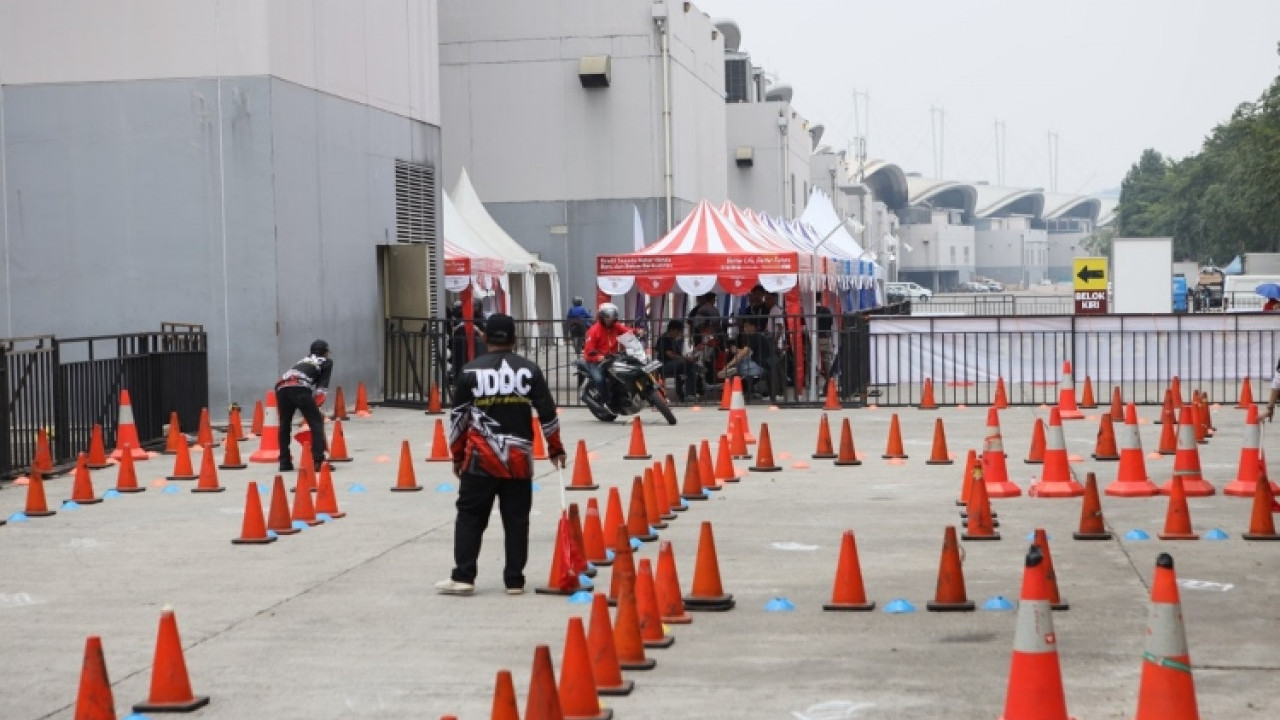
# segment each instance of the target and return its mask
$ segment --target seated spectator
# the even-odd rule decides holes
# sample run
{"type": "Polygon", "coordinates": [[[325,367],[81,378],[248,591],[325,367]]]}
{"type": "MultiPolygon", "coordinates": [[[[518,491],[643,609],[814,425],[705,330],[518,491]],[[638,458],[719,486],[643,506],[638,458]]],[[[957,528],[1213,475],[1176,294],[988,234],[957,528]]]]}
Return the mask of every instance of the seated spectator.
{"type": "Polygon", "coordinates": [[[672,320],[668,323],[666,331],[656,342],[654,348],[654,356],[663,363],[662,376],[676,378],[677,398],[682,401],[698,395],[698,385],[702,372],[697,353],[685,353],[683,349],[684,343],[683,339],[684,323],[679,320],[672,320]]]}

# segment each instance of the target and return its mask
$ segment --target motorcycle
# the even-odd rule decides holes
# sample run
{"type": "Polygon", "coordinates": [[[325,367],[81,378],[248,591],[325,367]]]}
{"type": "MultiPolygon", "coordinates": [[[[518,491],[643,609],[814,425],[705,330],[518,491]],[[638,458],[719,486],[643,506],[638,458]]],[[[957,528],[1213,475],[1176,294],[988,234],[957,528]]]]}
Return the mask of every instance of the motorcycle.
{"type": "Polygon", "coordinates": [[[605,382],[610,383],[610,402],[606,405],[601,402],[598,390],[590,378],[587,363],[580,358],[575,363],[580,400],[596,418],[604,422],[612,422],[620,415],[633,415],[640,412],[648,404],[657,410],[670,425],[675,425],[677,420],[670,408],[665,395],[665,388],[660,374],[662,366],[660,361],[649,359],[638,343],[635,347],[629,347],[626,353],[607,361],[604,370],[605,382]]]}

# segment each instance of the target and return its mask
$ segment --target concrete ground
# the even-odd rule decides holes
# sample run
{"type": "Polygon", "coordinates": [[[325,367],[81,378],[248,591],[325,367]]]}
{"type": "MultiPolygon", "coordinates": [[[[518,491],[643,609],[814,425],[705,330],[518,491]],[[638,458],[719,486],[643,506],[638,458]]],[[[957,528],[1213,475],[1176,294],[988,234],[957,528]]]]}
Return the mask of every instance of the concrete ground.
{"type": "MultiPolygon", "coordinates": [[[[0,717],[21,720],[72,717],[86,635],[101,635],[119,717],[147,696],[160,609],[174,606],[192,686],[213,701],[191,717],[296,719],[488,717],[496,670],[513,671],[522,714],[535,644],[549,644],[558,665],[568,617],[589,610],[559,597],[502,593],[500,526],[495,518],[487,535],[475,597],[440,597],[430,587],[451,569],[453,479],[447,463],[426,463],[434,420],[417,411],[376,408],[373,417],[343,423],[354,462],[340,466],[334,478],[347,517],[265,546],[237,546],[247,481],[270,481],[273,465],[221,472],[222,494],[144,492],[0,529],[0,717]],[[393,493],[401,440],[411,441],[420,493],[393,493]]],[[[670,627],[678,641],[669,649],[648,651],[658,667],[626,675],[637,684],[631,696],[604,699],[620,719],[678,718],[997,718],[1003,709],[1016,612],[930,613],[944,526],[960,523],[955,504],[966,450],[980,447],[986,408],[899,409],[907,462],[882,461],[892,411],[872,408],[831,413],[838,442],[839,418],[850,417],[863,466],[840,468],[812,458],[820,411],[752,408],[751,427],[768,422],[782,473],[753,473],[683,513],[660,536],[672,542],[686,593],[692,579],[700,520],[712,521],[724,587],[739,603],[731,613],[699,613],[691,625],[670,627]],[[874,613],[826,613],[843,530],[855,530],[867,593],[879,604],[874,613]],[[935,418],[943,418],[954,465],[928,466],[935,418]],[[896,597],[911,601],[917,612],[888,615],[883,608],[896,597]],[[765,604],[783,596],[796,606],[792,612],[766,612],[765,604]]],[[[1154,539],[1165,523],[1166,499],[1102,499],[1114,542],[1075,542],[1081,501],[1028,498],[994,500],[1003,541],[962,544],[968,596],[980,605],[997,594],[1017,602],[1028,532],[1047,527],[1062,594],[1071,608],[1053,615],[1069,711],[1082,720],[1131,717],[1136,706],[1151,575],[1158,552],[1175,558],[1202,717],[1280,717],[1274,677],[1280,668],[1280,543],[1246,543],[1250,500],[1219,495],[1189,501],[1195,530],[1223,529],[1228,540],[1171,543],[1154,539]],[[1148,542],[1119,539],[1135,527],[1152,534],[1148,542]]],[[[611,484],[627,495],[640,461],[626,461],[629,426],[599,424],[583,410],[563,411],[565,444],[587,440],[602,505],[611,484]]],[[[719,437],[728,418],[714,409],[679,408],[680,425],[670,428],[651,412],[643,417],[649,452],[683,459],[688,443],[719,437]]],[[[535,497],[528,583],[544,584],[549,570],[559,502],[554,471],[542,462],[535,497]]],[[[1245,414],[1225,405],[1212,413],[1218,434],[1200,450],[1204,476],[1220,488],[1235,476],[1245,414]]],[[[1025,489],[1041,467],[1024,463],[1035,417],[1048,418],[1045,408],[1020,407],[1000,413],[1010,478],[1025,489]]],[[[1100,487],[1114,480],[1117,464],[1091,461],[1099,410],[1065,426],[1074,472],[1097,471],[1100,487]]],[[[26,488],[0,485],[0,518],[23,508],[26,488]]],[[[139,464],[139,481],[148,486],[171,470],[168,457],[139,464]]],[[[64,476],[45,483],[51,504],[68,496],[71,480],[64,476]]],[[[1153,480],[1169,478],[1173,457],[1146,460],[1153,480]]],[[[1159,425],[1143,424],[1140,435],[1148,453],[1158,443],[1159,425]]],[[[93,473],[98,493],[114,485],[116,470],[93,473]]],[[[638,556],[656,558],[656,543],[648,543],[638,556]]],[[[596,582],[606,589],[610,571],[602,568],[596,582]]]]}

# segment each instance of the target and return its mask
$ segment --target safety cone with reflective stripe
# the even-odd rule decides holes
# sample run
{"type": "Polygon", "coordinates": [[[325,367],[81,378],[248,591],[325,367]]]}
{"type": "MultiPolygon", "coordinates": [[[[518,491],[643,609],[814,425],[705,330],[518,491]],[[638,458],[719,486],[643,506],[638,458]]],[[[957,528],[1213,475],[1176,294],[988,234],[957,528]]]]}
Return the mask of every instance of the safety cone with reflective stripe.
{"type": "Polygon", "coordinates": [[[1103,413],[1100,418],[1099,428],[1094,450],[1090,456],[1099,461],[1118,461],[1120,457],[1117,447],[1112,415],[1108,413],[1103,413]]]}
{"type": "Polygon", "coordinates": [[[1082,541],[1095,540],[1110,540],[1113,536],[1106,528],[1097,488],[1096,475],[1090,471],[1086,476],[1085,491],[1082,505],[1079,529],[1073,535],[1073,539],[1082,541]]]}
{"type": "Polygon", "coordinates": [[[640,418],[638,416],[633,418],[632,423],[631,436],[629,448],[624,458],[629,460],[636,459],[651,459],[651,456],[647,450],[644,435],[640,418]]]}
{"type": "Polygon", "coordinates": [[[73,484],[70,500],[82,505],[100,503],[103,499],[95,496],[87,461],[86,453],[79,453],[74,473],[73,484]]]}
{"type": "Polygon", "coordinates": [[[279,461],[280,452],[278,426],[278,412],[274,392],[268,391],[265,396],[263,422],[260,434],[259,448],[249,456],[250,463],[274,463],[279,461]]]}
{"type": "Polygon", "coordinates": [[[362,381],[357,384],[357,394],[353,414],[358,417],[370,417],[372,414],[369,404],[365,385],[362,381]]]}
{"type": "Polygon", "coordinates": [[[925,464],[932,465],[949,465],[955,462],[950,456],[948,450],[944,426],[942,418],[935,419],[935,427],[931,455],[925,464]]]}
{"type": "Polygon", "coordinates": [[[1094,395],[1092,383],[1090,375],[1086,375],[1084,379],[1083,387],[1079,405],[1080,409],[1096,409],[1097,405],[1094,395]]]}
{"type": "Polygon", "coordinates": [[[867,601],[853,530],[846,530],[842,536],[831,602],[823,605],[823,611],[870,611],[875,609],[875,602],[867,601]]]}
{"type": "Polygon", "coordinates": [[[738,431],[742,433],[743,439],[746,444],[755,444],[756,440],[751,436],[744,395],[740,376],[733,376],[732,381],[732,388],[729,423],[729,431],[733,432],[733,424],[737,423],[738,431]]]}
{"type": "Polygon", "coordinates": [[[841,433],[840,450],[833,464],[837,466],[855,466],[863,464],[858,455],[854,443],[850,420],[847,417],[842,419],[841,433]]]}
{"type": "Polygon", "coordinates": [[[1025,464],[1042,464],[1044,461],[1044,456],[1046,441],[1044,423],[1040,418],[1036,418],[1034,422],[1031,443],[1027,457],[1023,460],[1025,464]]]}
{"type": "MultiPolygon", "coordinates": [[[[1182,477],[1184,491],[1188,497],[1213,496],[1216,492],[1216,488],[1203,479],[1198,448],[1194,438],[1194,429],[1191,425],[1191,410],[1189,406],[1183,406],[1177,427],[1177,451],[1173,468],[1173,475],[1182,477]]],[[[1172,487],[1172,479],[1159,488],[1160,494],[1170,494],[1172,487]]]]}
{"type": "Polygon", "coordinates": [[[101,640],[99,636],[87,636],[75,709],[74,720],[116,720],[114,699],[105,663],[101,640]]]}
{"type": "Polygon", "coordinates": [[[1247,409],[1255,404],[1254,403],[1250,377],[1246,376],[1241,383],[1238,402],[1235,407],[1237,409],[1247,409]]]}
{"type": "Polygon", "coordinates": [[[1080,419],[1084,417],[1077,404],[1074,386],[1073,368],[1070,361],[1064,361],[1062,371],[1059,393],[1058,409],[1063,420],[1080,419]]]}
{"type": "Polygon", "coordinates": [[[110,454],[111,459],[119,460],[124,448],[129,448],[134,461],[147,460],[149,456],[142,446],[135,423],[129,392],[127,389],[121,389],[119,396],[118,422],[116,432],[116,449],[110,454]]]}
{"type": "Polygon", "coordinates": [[[836,411],[841,409],[841,405],[836,380],[835,378],[828,378],[827,382],[824,406],[822,410],[829,411],[836,411]]]}
{"type": "Polygon", "coordinates": [[[1072,477],[1059,410],[1053,407],[1050,412],[1050,420],[1041,481],[1030,487],[1028,494],[1038,497],[1052,498],[1077,497],[1084,495],[1084,487],[1072,477]]]}
{"type": "Polygon", "coordinates": [[[1045,568],[1045,579],[1049,589],[1049,597],[1052,609],[1058,611],[1069,610],[1069,603],[1061,598],[1059,587],[1049,545],[1047,532],[1044,528],[1036,527],[1033,532],[1033,546],[1037,547],[1044,556],[1045,568]]]}
{"type": "Polygon", "coordinates": [[[1161,540],[1199,540],[1199,535],[1193,532],[1189,510],[1181,477],[1175,474],[1169,496],[1169,500],[1164,529],[1158,536],[1161,540]]]}
{"type": "Polygon", "coordinates": [[[149,697],[146,701],[133,705],[133,711],[140,714],[156,712],[190,712],[208,704],[208,696],[195,696],[191,688],[175,617],[172,609],[166,606],[162,609],[153,664],[149,697]]]}
{"type": "Polygon", "coordinates": [[[938,612],[973,611],[975,607],[975,603],[967,598],[955,526],[947,525],[944,531],[944,539],[934,600],[928,602],[926,606],[929,611],[938,612]]]}
{"type": "Polygon", "coordinates": [[[726,594],[723,590],[711,523],[703,520],[700,529],[700,536],[695,566],[694,577],[690,594],[683,598],[686,609],[692,611],[730,611],[736,604],[731,594],[726,594]]]}
{"type": "Polygon", "coordinates": [[[938,408],[937,404],[934,397],[934,390],[933,383],[931,378],[925,378],[923,382],[923,387],[922,398],[918,408],[922,410],[934,410],[938,408]]]}
{"type": "Polygon", "coordinates": [[[981,461],[986,493],[988,497],[1000,498],[1017,497],[1022,494],[1021,489],[1009,480],[1005,453],[999,427],[997,412],[991,408],[988,412],[987,434],[984,439],[981,461]]]}
{"type": "Polygon", "coordinates": [[[1104,489],[1104,493],[1109,496],[1133,497],[1138,496],[1152,496],[1158,493],[1158,487],[1149,480],[1147,473],[1138,430],[1136,407],[1132,402],[1125,407],[1125,424],[1120,436],[1120,459],[1116,479],[1104,489]]]}
{"type": "Polygon", "coordinates": [[[1276,531],[1273,514],[1275,498],[1269,482],[1256,482],[1251,514],[1249,529],[1242,537],[1246,540],[1255,541],[1273,541],[1280,540],[1280,535],[1276,531]]]}
{"type": "Polygon", "coordinates": [[[820,459],[832,459],[838,456],[833,448],[828,417],[825,411],[820,418],[816,448],[811,458],[820,459]]]}
{"type": "Polygon", "coordinates": [[[1161,553],[1157,558],[1151,594],[1137,708],[1134,720],[1199,720],[1198,707],[1173,559],[1168,553],[1161,553]]]}
{"type": "Polygon", "coordinates": [[[1033,544],[1027,552],[1004,708],[1000,720],[1072,720],[1067,713],[1050,602],[1050,589],[1046,578],[1047,562],[1039,548],[1033,544]]]}
{"type": "MultiPolygon", "coordinates": [[[[1253,497],[1255,490],[1254,486],[1265,474],[1265,467],[1261,460],[1261,427],[1258,420],[1258,407],[1252,404],[1247,411],[1245,425],[1236,478],[1224,487],[1223,494],[1238,497],[1253,497]]],[[[1271,488],[1273,495],[1280,491],[1280,487],[1271,482],[1271,488]]]]}

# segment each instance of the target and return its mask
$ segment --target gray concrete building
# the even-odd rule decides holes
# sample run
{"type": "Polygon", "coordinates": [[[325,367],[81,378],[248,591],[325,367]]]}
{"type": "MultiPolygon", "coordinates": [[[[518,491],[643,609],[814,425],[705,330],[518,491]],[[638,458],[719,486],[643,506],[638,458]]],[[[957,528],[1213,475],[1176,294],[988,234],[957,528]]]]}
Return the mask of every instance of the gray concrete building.
{"type": "Polygon", "coordinates": [[[975,231],[972,221],[977,203],[977,192],[974,186],[954,181],[925,178],[909,173],[906,178],[907,188],[907,204],[897,212],[901,224],[899,229],[900,245],[898,276],[899,280],[915,282],[938,292],[946,291],[967,280],[976,272],[975,231]]]}
{"type": "Polygon", "coordinates": [[[980,276],[994,279],[1006,285],[1024,287],[1037,284],[1046,277],[1048,262],[1048,236],[1041,221],[1046,197],[1039,189],[1005,188],[980,182],[974,184],[976,199],[973,222],[975,227],[975,272],[980,276]]]}
{"type": "Polygon", "coordinates": [[[544,0],[516,3],[495,0],[441,0],[440,39],[445,175],[450,185],[465,167],[488,211],[519,244],[558,267],[564,296],[595,297],[595,256],[632,250],[635,212],[639,210],[647,243],[661,236],[702,198],[718,203],[727,198],[724,39],[712,20],[690,2],[641,0],[544,0]]]}
{"type": "MultiPolygon", "coordinates": [[[[376,400],[380,392],[384,309],[379,262],[387,245],[416,240],[433,249],[420,258],[437,268],[440,131],[435,0],[398,4],[362,0],[231,3],[213,1],[6,0],[0,14],[0,336],[75,336],[158,330],[162,321],[198,322],[210,332],[210,404],[218,417],[232,400],[252,406],[316,336],[330,340],[337,363],[335,383],[350,387],[363,380],[376,400]]],[[[429,312],[435,284],[429,278],[420,306],[429,312]]]]}
{"type": "Polygon", "coordinates": [[[1043,220],[1047,234],[1048,251],[1047,276],[1052,282],[1070,282],[1074,265],[1074,258],[1089,256],[1091,252],[1084,248],[1083,242],[1095,234],[1103,201],[1094,197],[1051,194],[1046,194],[1043,220]]]}

